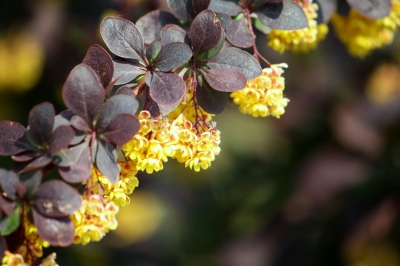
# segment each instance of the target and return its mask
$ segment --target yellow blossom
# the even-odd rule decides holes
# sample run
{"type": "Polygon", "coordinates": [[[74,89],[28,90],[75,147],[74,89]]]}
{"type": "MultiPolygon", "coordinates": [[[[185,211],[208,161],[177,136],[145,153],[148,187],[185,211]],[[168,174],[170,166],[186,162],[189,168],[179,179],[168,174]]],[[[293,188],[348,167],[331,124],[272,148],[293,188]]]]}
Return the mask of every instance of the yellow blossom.
{"type": "Polygon", "coordinates": [[[284,72],[282,68],[287,67],[286,63],[271,65],[270,68],[263,69],[262,75],[254,79],[248,81],[246,87],[241,90],[231,93],[230,96],[243,114],[249,114],[255,117],[265,117],[271,115],[278,118],[285,113],[285,108],[290,100],[283,97],[283,91],[285,87],[284,78],[280,76],[284,72]]]}
{"type": "Polygon", "coordinates": [[[85,195],[85,196],[80,209],[71,215],[71,219],[74,225],[74,238],[73,243],[85,245],[93,241],[100,241],[109,230],[115,230],[118,224],[115,215],[118,213],[119,209],[112,201],[107,201],[104,197],[97,195],[85,195]]]}
{"type": "Polygon", "coordinates": [[[29,264],[25,263],[24,258],[19,254],[14,254],[6,250],[4,254],[4,256],[2,260],[2,266],[29,266],[29,264]]]}
{"type": "Polygon", "coordinates": [[[338,37],[347,47],[350,54],[356,57],[363,58],[367,56],[371,51],[385,46],[393,42],[395,32],[400,25],[400,0],[392,0],[392,7],[389,15],[384,18],[375,20],[365,17],[357,12],[353,9],[351,9],[348,17],[343,17],[337,13],[332,16],[332,24],[338,37]]]}
{"type": "MultiPolygon", "coordinates": [[[[327,25],[323,24],[317,25],[317,17],[318,5],[311,0],[300,0],[302,1],[297,1],[304,11],[308,20],[308,26],[304,28],[295,30],[281,30],[273,29],[268,36],[268,45],[278,52],[282,53],[286,50],[290,50],[294,52],[300,52],[304,53],[316,48],[318,43],[323,40],[326,36],[329,30],[327,25]]],[[[264,110],[260,110],[260,112],[264,112],[264,110]]]]}

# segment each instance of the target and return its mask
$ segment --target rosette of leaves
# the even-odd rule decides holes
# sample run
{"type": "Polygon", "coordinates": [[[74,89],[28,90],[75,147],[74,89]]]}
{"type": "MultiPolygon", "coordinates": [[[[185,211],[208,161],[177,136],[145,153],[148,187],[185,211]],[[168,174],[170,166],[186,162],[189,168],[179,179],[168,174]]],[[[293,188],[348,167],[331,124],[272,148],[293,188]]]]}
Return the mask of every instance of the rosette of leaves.
{"type": "Polygon", "coordinates": [[[39,236],[54,246],[67,246],[71,244],[74,236],[74,228],[69,216],[81,206],[82,200],[79,194],[71,187],[62,181],[58,180],[51,180],[41,183],[42,177],[42,173],[40,170],[18,175],[14,172],[3,169],[0,169],[0,185],[1,189],[0,198],[0,232],[2,237],[0,239],[0,252],[3,248],[3,253],[7,249],[11,251],[21,245],[25,238],[24,229],[22,223],[23,212],[27,213],[28,220],[33,216],[33,222],[38,230],[39,236]],[[12,243],[13,247],[7,247],[6,243],[12,243]]]}
{"type": "Polygon", "coordinates": [[[206,111],[210,113],[217,114],[221,113],[224,109],[228,101],[229,93],[235,91],[242,89],[246,84],[248,79],[255,78],[261,74],[261,68],[257,61],[251,55],[244,51],[234,47],[221,50],[225,39],[225,35],[220,22],[214,11],[206,9],[197,14],[193,20],[188,32],[178,26],[170,25],[164,28],[161,32],[161,41],[165,46],[171,41],[179,40],[188,43],[191,47],[193,51],[193,56],[187,67],[188,71],[186,77],[188,79],[192,79],[191,83],[196,85],[195,102],[199,105],[206,111]]]}
{"type": "Polygon", "coordinates": [[[61,168],[60,173],[63,177],[68,176],[74,176],[74,181],[79,181],[86,180],[90,175],[92,163],[97,167],[99,171],[109,179],[113,183],[117,182],[119,177],[120,169],[117,163],[117,155],[118,147],[131,139],[138,131],[140,127],[140,123],[134,114],[138,107],[138,103],[131,91],[127,95],[126,90],[121,89],[104,103],[106,96],[104,86],[110,86],[111,76],[113,65],[111,58],[103,48],[96,46],[89,49],[84,61],[89,64],[82,63],[76,66],[70,73],[63,87],[62,94],[65,103],[69,110],[69,112],[61,114],[60,123],[71,125],[78,133],[82,142],[71,148],[71,150],[77,158],[77,163],[65,168],[61,168]]]}
{"type": "Polygon", "coordinates": [[[240,48],[248,48],[255,45],[254,37],[249,28],[248,22],[252,24],[266,34],[272,29],[291,30],[303,28],[308,26],[308,21],[302,8],[291,0],[250,0],[238,1],[206,0],[201,1],[193,0],[167,0],[168,4],[172,13],[178,18],[184,21],[191,22],[196,15],[205,9],[213,10],[220,21],[222,26],[226,33],[226,39],[233,45],[240,48]],[[250,17],[254,18],[251,21],[250,17]]]}
{"type": "Polygon", "coordinates": [[[163,17],[165,23],[179,23],[169,12],[152,13],[143,19],[141,25],[146,38],[148,46],[146,47],[141,33],[133,23],[125,19],[113,17],[106,17],[102,22],[100,28],[102,37],[111,52],[117,56],[113,58],[114,66],[114,78],[118,79],[115,84],[117,85],[139,80],[145,78],[145,83],[148,87],[148,93],[151,99],[158,104],[163,105],[175,105],[180,102],[185,92],[186,85],[182,78],[177,74],[172,71],[181,67],[188,62],[192,55],[192,52],[189,46],[183,42],[172,42],[165,44],[156,39],[157,32],[160,31],[161,24],[145,26],[149,20],[155,20],[155,17],[163,17]]]}
{"type": "Polygon", "coordinates": [[[29,125],[27,129],[17,122],[5,121],[0,121],[0,156],[12,156],[14,163],[14,169],[18,172],[27,172],[43,168],[47,166],[51,168],[51,164],[60,167],[67,167],[72,165],[74,161],[73,155],[68,148],[70,143],[74,137],[74,131],[68,125],[63,125],[56,127],[54,121],[55,112],[52,104],[48,102],[44,102],[33,107],[29,114],[29,125]]]}

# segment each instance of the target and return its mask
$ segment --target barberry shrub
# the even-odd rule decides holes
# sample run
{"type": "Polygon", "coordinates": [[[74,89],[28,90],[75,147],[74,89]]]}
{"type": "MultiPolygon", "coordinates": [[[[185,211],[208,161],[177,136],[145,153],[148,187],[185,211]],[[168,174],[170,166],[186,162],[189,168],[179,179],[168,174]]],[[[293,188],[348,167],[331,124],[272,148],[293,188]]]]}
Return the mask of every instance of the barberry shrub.
{"type": "Polygon", "coordinates": [[[67,109],[56,115],[52,103],[46,102],[36,105],[30,112],[27,127],[13,121],[0,121],[0,156],[11,156],[13,162],[9,170],[0,169],[0,251],[3,265],[56,265],[54,253],[42,260],[43,247],[87,243],[100,240],[110,230],[116,229],[117,223],[115,216],[119,208],[129,204],[129,196],[139,184],[135,174],[143,170],[149,174],[163,169],[163,164],[172,158],[195,171],[208,169],[218,154],[221,134],[212,120],[214,116],[222,113],[230,100],[237,106],[241,112],[255,117],[282,116],[289,101],[284,95],[285,81],[282,76],[286,63],[271,64],[261,55],[256,45],[256,33],[267,35],[269,46],[278,51],[308,52],[324,39],[328,31],[327,23],[331,20],[338,37],[355,57],[365,57],[374,50],[392,42],[394,33],[400,25],[400,0],[243,0],[239,1],[207,0],[167,0],[170,12],[158,10],[150,12],[135,23],[120,17],[105,17],[100,26],[100,33],[111,55],[103,48],[96,44],[90,47],[85,57],[70,73],[62,88],[62,96],[67,109]],[[58,169],[60,180],[45,180],[53,169],[58,169]],[[82,189],[77,190],[68,184],[83,184],[82,189]],[[261,69],[260,62],[266,64],[268,68],[261,69]],[[336,13],[339,1],[341,5],[340,13],[336,13]]]}

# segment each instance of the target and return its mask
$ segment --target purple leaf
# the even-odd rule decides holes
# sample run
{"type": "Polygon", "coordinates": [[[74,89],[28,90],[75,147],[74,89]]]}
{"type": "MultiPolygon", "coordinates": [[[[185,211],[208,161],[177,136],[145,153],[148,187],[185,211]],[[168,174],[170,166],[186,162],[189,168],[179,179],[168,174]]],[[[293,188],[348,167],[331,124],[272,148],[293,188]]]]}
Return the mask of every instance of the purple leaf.
{"type": "Polygon", "coordinates": [[[192,4],[195,15],[199,14],[199,13],[208,8],[209,5],[211,0],[192,0],[192,4]]]}
{"type": "Polygon", "coordinates": [[[190,22],[192,21],[192,17],[194,17],[194,12],[192,4],[192,0],[167,0],[167,3],[170,10],[173,15],[180,20],[187,21],[185,22],[190,22]]]}
{"type": "Polygon", "coordinates": [[[26,162],[35,158],[41,155],[38,152],[34,151],[26,151],[21,153],[20,153],[16,155],[11,156],[12,160],[18,162],[26,162]]]}
{"type": "Polygon", "coordinates": [[[52,218],[48,218],[39,213],[34,207],[33,212],[34,223],[37,227],[39,236],[48,242],[53,246],[59,246],[64,247],[68,246],[72,243],[74,235],[74,227],[69,217],[57,218],[58,219],[52,218]]]}
{"type": "Polygon", "coordinates": [[[53,130],[55,112],[52,104],[48,102],[44,102],[37,105],[32,108],[29,114],[29,121],[30,131],[35,140],[41,145],[43,145],[49,142],[52,134],[52,128],[53,130]]]}
{"type": "Polygon", "coordinates": [[[24,190],[26,191],[19,196],[24,196],[29,198],[33,196],[33,195],[37,190],[42,180],[42,171],[40,170],[30,172],[21,174],[21,181],[23,181],[19,184],[24,184],[24,190]]]}
{"type": "Polygon", "coordinates": [[[155,67],[159,69],[160,71],[164,72],[168,72],[183,65],[190,59],[192,55],[192,51],[189,46],[183,43],[170,43],[163,46],[156,59],[155,63],[155,67]]]}
{"type": "Polygon", "coordinates": [[[218,91],[225,92],[232,92],[237,91],[245,87],[247,83],[247,80],[244,74],[239,71],[235,69],[201,69],[201,72],[204,76],[208,84],[214,89],[218,91]]]}
{"type": "Polygon", "coordinates": [[[347,0],[348,4],[353,8],[359,13],[371,19],[380,19],[385,17],[389,15],[391,8],[391,0],[347,0]]]}
{"type": "Polygon", "coordinates": [[[147,72],[142,67],[135,65],[121,58],[115,58],[113,59],[114,65],[114,78],[120,78],[116,81],[115,85],[120,85],[129,82],[134,79],[140,75],[144,74],[147,72]]]}
{"type": "Polygon", "coordinates": [[[62,92],[63,98],[66,105],[71,111],[85,119],[86,122],[91,126],[93,119],[101,108],[105,97],[103,87],[98,77],[91,68],[84,64],[79,64],[70,73],[64,85],[62,92]]]}
{"type": "Polygon", "coordinates": [[[244,18],[239,19],[241,20],[233,20],[229,27],[226,28],[226,37],[229,42],[233,45],[237,47],[243,48],[247,48],[253,46],[255,41],[255,40],[249,29],[246,24],[244,18]]]}
{"type": "Polygon", "coordinates": [[[75,158],[70,149],[63,149],[58,152],[51,154],[52,158],[52,162],[59,167],[67,167],[71,166],[74,162],[75,158]]]}
{"type": "Polygon", "coordinates": [[[59,218],[68,216],[80,208],[82,201],[80,194],[76,192],[74,188],[59,180],[50,180],[43,183],[39,188],[34,195],[33,199],[35,208],[39,212],[44,216],[54,218],[59,218]]]}
{"type": "Polygon", "coordinates": [[[139,31],[133,23],[128,20],[120,18],[114,17],[106,17],[102,22],[100,26],[100,32],[104,41],[111,52],[120,57],[140,61],[142,61],[144,57],[144,45],[142,37],[139,31]]]}
{"type": "Polygon", "coordinates": [[[242,12],[242,8],[236,4],[232,2],[228,1],[212,0],[208,8],[213,11],[226,14],[230,16],[235,16],[241,12],[242,12]]]}
{"type": "Polygon", "coordinates": [[[220,92],[208,87],[203,81],[201,87],[199,82],[196,89],[196,98],[197,102],[202,108],[204,110],[209,113],[214,114],[219,114],[223,112],[225,108],[228,101],[229,96],[228,93],[220,92]]]}
{"type": "Polygon", "coordinates": [[[32,161],[26,164],[22,170],[22,172],[27,172],[35,170],[43,167],[51,163],[52,161],[52,160],[51,156],[46,154],[46,155],[41,156],[36,158],[32,161]]]}
{"type": "Polygon", "coordinates": [[[19,182],[19,178],[18,177],[14,172],[3,169],[0,168],[0,185],[2,189],[3,193],[4,191],[10,199],[15,200],[16,198],[17,187],[19,182]]]}
{"type": "Polygon", "coordinates": [[[171,25],[168,25],[162,30],[160,34],[163,45],[170,44],[168,43],[181,42],[190,45],[190,40],[185,30],[178,26],[169,24],[171,25]]]}
{"type": "Polygon", "coordinates": [[[16,122],[8,121],[0,121],[0,156],[8,156],[12,155],[28,150],[32,149],[28,143],[24,136],[25,131],[26,131],[25,127],[20,124],[16,122]]]}
{"type": "Polygon", "coordinates": [[[76,115],[72,117],[70,121],[71,125],[72,126],[76,129],[80,131],[86,132],[88,133],[92,131],[90,127],[82,117],[76,115]]]}
{"type": "Polygon", "coordinates": [[[207,64],[211,69],[226,68],[236,69],[244,74],[248,80],[259,76],[263,72],[258,62],[248,53],[239,49],[234,47],[230,47],[222,51],[208,61],[207,64]]]}
{"type": "Polygon", "coordinates": [[[132,97],[128,97],[124,95],[114,95],[105,103],[101,111],[96,123],[96,128],[100,130],[104,130],[105,128],[109,126],[110,122],[117,116],[121,114],[130,114],[130,115],[134,114],[139,106],[138,101],[132,97]]]}
{"type": "Polygon", "coordinates": [[[274,29],[287,30],[291,30],[304,28],[308,26],[308,21],[306,16],[303,10],[299,5],[295,3],[290,0],[285,0],[281,3],[275,4],[265,4],[259,8],[261,9],[255,11],[255,12],[262,23],[267,26],[274,29]]]}
{"type": "Polygon", "coordinates": [[[109,181],[114,184],[118,181],[119,176],[120,172],[120,168],[116,161],[116,157],[117,157],[115,149],[112,145],[107,142],[105,142],[101,140],[97,140],[97,148],[96,152],[95,159],[96,166],[101,173],[108,178],[109,181]]]}
{"type": "Polygon", "coordinates": [[[131,88],[126,86],[122,86],[124,87],[120,87],[116,92],[115,95],[124,95],[128,96],[135,97],[135,96],[131,88]]]}
{"type": "Polygon", "coordinates": [[[333,13],[336,11],[337,7],[337,0],[316,0],[317,5],[318,4],[321,15],[320,16],[319,14],[317,19],[319,23],[327,23],[330,19],[333,13]]]}
{"type": "Polygon", "coordinates": [[[217,45],[220,39],[222,30],[221,25],[214,12],[210,10],[205,10],[198,14],[192,23],[188,34],[192,45],[194,53],[202,53],[207,51],[211,49],[217,45]]]}
{"type": "Polygon", "coordinates": [[[208,51],[207,51],[196,56],[197,61],[201,61],[206,60],[211,58],[220,52],[224,44],[225,40],[225,33],[223,30],[221,33],[221,37],[217,45],[208,51]]]}
{"type": "Polygon", "coordinates": [[[48,153],[52,154],[57,152],[68,147],[68,146],[74,137],[75,135],[73,130],[68,126],[59,126],[53,133],[50,142],[48,150],[48,153]]]}
{"type": "Polygon", "coordinates": [[[164,11],[160,10],[156,10],[149,13],[142,17],[136,22],[136,26],[139,31],[143,37],[145,45],[149,45],[155,41],[160,40],[160,33],[163,28],[168,24],[173,24],[180,25],[179,20],[174,17],[171,13],[164,11]]]}
{"type": "MultiPolygon", "coordinates": [[[[0,210],[2,210],[8,217],[12,215],[14,208],[15,210],[16,203],[15,201],[11,201],[7,199],[0,193],[0,210]]],[[[0,213],[1,215],[1,211],[0,213]]]]}
{"type": "Polygon", "coordinates": [[[53,131],[58,127],[62,125],[70,126],[71,125],[70,121],[72,117],[73,116],[75,115],[71,110],[67,109],[57,114],[54,118],[54,122],[53,131]]]}
{"type": "Polygon", "coordinates": [[[76,146],[70,149],[70,150],[73,155],[75,159],[74,163],[68,167],[59,167],[59,172],[62,178],[66,181],[70,183],[80,183],[86,180],[90,177],[92,164],[89,151],[88,142],[84,142],[76,146]]]}
{"type": "Polygon", "coordinates": [[[184,94],[186,89],[186,85],[182,78],[178,75],[174,73],[154,72],[152,76],[150,87],[150,96],[156,103],[166,105],[170,105],[180,101],[184,94]]]}
{"type": "Polygon", "coordinates": [[[99,76],[101,81],[104,88],[106,88],[111,81],[114,73],[114,68],[112,60],[110,55],[99,45],[95,44],[90,47],[84,59],[83,58],[83,63],[89,65],[99,76]]]}
{"type": "Polygon", "coordinates": [[[223,13],[215,12],[216,15],[221,24],[222,29],[226,29],[232,22],[232,18],[228,15],[223,13]]]}
{"type": "Polygon", "coordinates": [[[148,92],[144,93],[143,94],[142,101],[144,104],[143,110],[145,110],[149,111],[152,117],[157,117],[161,115],[165,116],[167,115],[177,107],[180,103],[179,101],[173,104],[169,105],[164,105],[158,104],[151,99],[151,97],[148,97],[148,92]]]}
{"type": "Polygon", "coordinates": [[[7,249],[8,251],[8,248],[5,238],[2,236],[0,236],[0,260],[1,262],[4,256],[4,253],[7,249]]]}
{"type": "Polygon", "coordinates": [[[131,140],[133,136],[137,133],[140,127],[140,123],[136,117],[130,114],[119,114],[113,119],[103,131],[102,134],[111,142],[115,144],[120,145],[124,144],[130,140],[131,140]]]}

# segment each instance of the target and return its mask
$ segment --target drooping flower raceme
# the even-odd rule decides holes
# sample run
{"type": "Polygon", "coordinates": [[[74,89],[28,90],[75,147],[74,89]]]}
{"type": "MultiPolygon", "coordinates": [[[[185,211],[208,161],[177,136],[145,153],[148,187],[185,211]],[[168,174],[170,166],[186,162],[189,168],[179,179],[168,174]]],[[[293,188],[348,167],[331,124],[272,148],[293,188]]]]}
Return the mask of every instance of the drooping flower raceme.
{"type": "Polygon", "coordinates": [[[287,105],[289,101],[289,99],[283,97],[283,91],[285,87],[285,83],[284,78],[280,75],[284,72],[282,68],[288,67],[286,63],[284,63],[271,65],[271,68],[265,68],[260,76],[254,79],[248,81],[246,87],[239,91],[231,93],[230,96],[243,114],[249,114],[255,117],[265,117],[270,115],[278,118],[284,114],[287,105]]]}
{"type": "Polygon", "coordinates": [[[362,15],[353,9],[351,9],[348,17],[344,17],[338,14],[334,14],[332,17],[332,24],[338,37],[347,47],[350,54],[356,57],[363,58],[367,56],[372,51],[392,43],[395,32],[400,25],[400,0],[392,0],[392,8],[389,15],[385,18],[373,20],[362,15]]]}
{"type": "Polygon", "coordinates": [[[305,13],[308,20],[308,26],[304,28],[295,30],[281,30],[273,29],[268,36],[268,45],[280,53],[282,53],[286,50],[291,50],[289,51],[304,53],[316,48],[318,43],[323,40],[326,36],[329,30],[327,24],[322,24],[318,25],[316,20],[318,16],[317,12],[319,7],[316,3],[312,3],[314,0],[302,0],[300,1],[296,1],[303,9],[305,13]]]}

